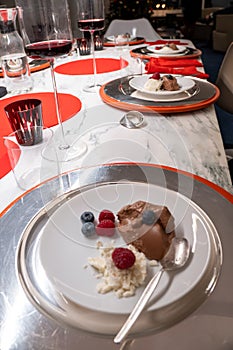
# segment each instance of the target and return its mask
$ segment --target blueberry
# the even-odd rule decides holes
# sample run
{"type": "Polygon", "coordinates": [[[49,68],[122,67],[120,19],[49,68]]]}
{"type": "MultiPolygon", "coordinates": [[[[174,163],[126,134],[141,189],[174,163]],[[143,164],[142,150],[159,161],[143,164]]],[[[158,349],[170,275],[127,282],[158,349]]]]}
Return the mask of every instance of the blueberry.
{"type": "Polygon", "coordinates": [[[96,233],[95,228],[95,226],[93,222],[85,222],[82,226],[81,230],[83,234],[87,237],[89,237],[95,234],[96,233]]]}
{"type": "Polygon", "coordinates": [[[151,225],[154,224],[155,220],[156,222],[156,217],[155,213],[151,210],[147,210],[143,212],[142,217],[142,223],[147,225],[151,225]]]}
{"type": "Polygon", "coordinates": [[[95,220],[93,213],[91,212],[86,211],[85,213],[84,211],[80,218],[82,222],[82,223],[89,222],[94,222],[94,218],[95,220]]]}
{"type": "Polygon", "coordinates": [[[140,227],[142,224],[142,219],[140,218],[136,218],[132,220],[132,228],[136,229],[140,227]]]}

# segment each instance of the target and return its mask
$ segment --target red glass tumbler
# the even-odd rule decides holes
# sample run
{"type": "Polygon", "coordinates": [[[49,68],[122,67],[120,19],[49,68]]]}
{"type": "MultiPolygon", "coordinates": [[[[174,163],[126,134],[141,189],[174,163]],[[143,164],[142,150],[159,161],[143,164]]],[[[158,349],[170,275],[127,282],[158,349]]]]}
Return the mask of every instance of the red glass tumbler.
{"type": "Polygon", "coordinates": [[[17,141],[21,146],[29,146],[34,145],[40,143],[43,139],[43,135],[41,126],[43,126],[42,109],[42,105],[40,100],[36,99],[27,99],[23,100],[19,100],[11,103],[7,105],[4,109],[12,129],[15,133],[17,141]]]}

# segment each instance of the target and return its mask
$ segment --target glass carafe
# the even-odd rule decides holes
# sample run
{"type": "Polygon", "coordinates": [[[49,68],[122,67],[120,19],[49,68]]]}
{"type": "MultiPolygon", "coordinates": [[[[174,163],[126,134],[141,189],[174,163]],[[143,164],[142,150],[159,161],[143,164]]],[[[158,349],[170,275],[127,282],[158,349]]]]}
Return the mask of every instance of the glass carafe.
{"type": "Polygon", "coordinates": [[[31,90],[33,86],[27,57],[25,52],[24,47],[23,41],[18,32],[16,28],[16,24],[17,8],[5,8],[0,10],[0,51],[1,65],[3,72],[4,78],[4,82],[9,93],[20,93],[25,92],[31,90]]]}

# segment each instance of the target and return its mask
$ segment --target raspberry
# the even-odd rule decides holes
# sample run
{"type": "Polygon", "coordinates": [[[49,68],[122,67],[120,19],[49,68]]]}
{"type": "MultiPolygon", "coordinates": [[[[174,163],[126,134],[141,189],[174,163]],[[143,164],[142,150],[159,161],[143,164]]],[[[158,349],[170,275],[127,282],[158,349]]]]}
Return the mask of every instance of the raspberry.
{"type": "Polygon", "coordinates": [[[106,219],[105,219],[100,222],[99,223],[96,227],[96,231],[97,235],[102,236],[107,236],[109,237],[114,235],[115,233],[115,224],[112,220],[106,219]]]}
{"type": "Polygon", "coordinates": [[[99,215],[99,222],[100,222],[106,219],[108,220],[112,220],[110,221],[115,222],[115,218],[114,214],[110,211],[105,209],[106,210],[102,210],[99,215]]]}
{"type": "Polygon", "coordinates": [[[160,78],[160,74],[158,72],[154,73],[151,77],[151,79],[159,80],[160,78]]]}
{"type": "Polygon", "coordinates": [[[112,259],[114,263],[117,268],[123,270],[123,269],[127,269],[133,266],[135,262],[136,259],[134,253],[130,250],[127,248],[115,248],[112,254],[112,259]]]}

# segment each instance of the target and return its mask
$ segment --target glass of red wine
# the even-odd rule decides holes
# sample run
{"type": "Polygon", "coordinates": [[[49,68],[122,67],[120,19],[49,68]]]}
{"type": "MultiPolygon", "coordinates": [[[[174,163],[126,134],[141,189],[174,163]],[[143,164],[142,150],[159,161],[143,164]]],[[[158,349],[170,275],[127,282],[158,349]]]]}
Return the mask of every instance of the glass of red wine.
{"type": "Polygon", "coordinates": [[[19,16],[19,24],[21,35],[24,41],[26,54],[33,59],[47,59],[50,61],[51,75],[53,85],[54,97],[58,122],[61,131],[61,135],[57,151],[58,153],[56,157],[59,159],[68,161],[82,155],[86,150],[86,145],[79,143],[79,146],[67,142],[62,121],[59,103],[57,87],[54,69],[55,59],[68,55],[71,51],[73,47],[73,40],[69,12],[69,8],[67,0],[45,0],[47,1],[35,0],[31,1],[25,0],[16,0],[19,16]]]}
{"type": "Polygon", "coordinates": [[[84,87],[84,91],[89,92],[96,92],[99,85],[97,82],[97,76],[96,63],[95,54],[94,35],[95,31],[100,31],[104,29],[104,18],[105,20],[104,11],[104,0],[77,0],[78,14],[78,27],[80,31],[84,32],[89,32],[91,39],[91,50],[93,57],[93,75],[94,79],[93,84],[84,87]]]}

